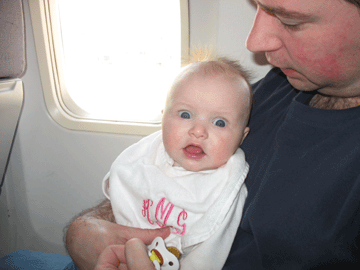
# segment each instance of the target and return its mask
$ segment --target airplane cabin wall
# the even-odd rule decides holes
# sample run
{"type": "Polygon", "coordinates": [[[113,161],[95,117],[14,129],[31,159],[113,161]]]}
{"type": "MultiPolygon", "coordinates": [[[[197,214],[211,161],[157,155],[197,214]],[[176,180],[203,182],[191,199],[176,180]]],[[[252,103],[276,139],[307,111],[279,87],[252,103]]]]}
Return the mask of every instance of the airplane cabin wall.
{"type": "MultiPolygon", "coordinates": [[[[9,252],[23,249],[62,254],[66,254],[63,242],[63,229],[72,217],[81,211],[95,205],[104,199],[101,188],[101,180],[109,169],[111,164],[121,151],[142,138],[138,136],[68,130],[57,124],[50,116],[45,105],[35,48],[29,11],[28,0],[24,0],[26,27],[27,51],[27,71],[22,79],[24,83],[24,105],[3,189],[3,193],[0,197],[0,257],[9,252]]],[[[207,45],[212,44],[221,53],[241,60],[244,65],[252,69],[256,69],[255,77],[259,78],[270,68],[263,65],[263,59],[257,62],[244,46],[246,36],[250,29],[256,9],[248,0],[189,0],[190,18],[190,41],[192,45],[207,45]]]]}

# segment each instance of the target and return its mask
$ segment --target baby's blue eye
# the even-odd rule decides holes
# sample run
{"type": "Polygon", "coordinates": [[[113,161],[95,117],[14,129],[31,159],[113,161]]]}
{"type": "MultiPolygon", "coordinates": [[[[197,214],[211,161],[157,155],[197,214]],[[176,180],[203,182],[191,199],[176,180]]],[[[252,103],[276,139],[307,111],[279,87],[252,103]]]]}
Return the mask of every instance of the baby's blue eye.
{"type": "Polygon", "coordinates": [[[180,117],[184,119],[190,119],[191,118],[191,114],[187,111],[180,111],[179,114],[180,117]]]}
{"type": "Polygon", "coordinates": [[[225,127],[227,124],[225,120],[217,118],[217,119],[214,120],[213,123],[214,124],[219,127],[225,127]]]}

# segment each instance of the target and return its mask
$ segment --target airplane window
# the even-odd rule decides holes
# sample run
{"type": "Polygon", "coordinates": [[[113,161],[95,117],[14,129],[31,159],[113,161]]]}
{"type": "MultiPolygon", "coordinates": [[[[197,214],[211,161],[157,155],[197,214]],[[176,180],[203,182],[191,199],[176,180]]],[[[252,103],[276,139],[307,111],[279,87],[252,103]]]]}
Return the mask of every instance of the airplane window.
{"type": "MultiPolygon", "coordinates": [[[[42,28],[47,27],[42,34],[50,51],[46,62],[51,62],[50,72],[56,89],[52,91],[63,112],[68,114],[65,118],[74,120],[85,119],[86,121],[77,126],[82,126],[90,122],[130,125],[132,131],[123,133],[133,133],[134,125],[159,126],[166,93],[174,76],[179,70],[188,50],[188,14],[187,1],[181,0],[138,0],[130,1],[108,0],[101,1],[95,0],[44,0],[42,1],[30,1],[34,32],[39,31],[34,19],[35,13],[42,17],[42,28]],[[32,2],[41,2],[38,7],[32,2]]],[[[39,51],[39,46],[36,33],[34,33],[38,57],[43,57],[39,51]]],[[[49,100],[48,96],[45,92],[45,100],[49,100]]]]}

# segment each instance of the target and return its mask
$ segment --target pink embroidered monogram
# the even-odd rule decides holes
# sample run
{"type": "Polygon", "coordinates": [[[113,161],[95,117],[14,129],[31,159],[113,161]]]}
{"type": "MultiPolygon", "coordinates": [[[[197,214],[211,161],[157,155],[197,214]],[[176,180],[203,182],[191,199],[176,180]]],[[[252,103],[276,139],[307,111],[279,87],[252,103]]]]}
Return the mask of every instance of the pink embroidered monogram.
{"type": "Polygon", "coordinates": [[[164,197],[159,200],[159,201],[155,206],[152,200],[149,199],[143,200],[143,204],[142,213],[143,217],[145,217],[150,224],[154,225],[156,223],[160,227],[170,226],[173,227],[173,233],[183,235],[186,233],[186,223],[184,222],[188,216],[187,212],[183,209],[178,208],[164,197]],[[172,217],[177,214],[177,218],[172,217]],[[169,222],[169,217],[171,221],[169,222]]]}
{"type": "Polygon", "coordinates": [[[153,204],[153,202],[149,199],[147,200],[143,200],[143,206],[142,215],[145,217],[147,217],[149,223],[153,225],[154,225],[154,221],[153,223],[150,219],[149,213],[149,209],[153,204]]]}

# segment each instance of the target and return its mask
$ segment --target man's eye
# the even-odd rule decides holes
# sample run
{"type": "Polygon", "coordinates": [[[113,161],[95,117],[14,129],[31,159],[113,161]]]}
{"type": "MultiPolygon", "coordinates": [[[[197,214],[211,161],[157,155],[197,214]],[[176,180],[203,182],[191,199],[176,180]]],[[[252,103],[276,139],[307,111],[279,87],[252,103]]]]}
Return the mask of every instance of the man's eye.
{"type": "Polygon", "coordinates": [[[225,120],[217,118],[217,119],[214,120],[213,123],[214,124],[219,127],[225,127],[227,124],[225,120]]]}
{"type": "Polygon", "coordinates": [[[184,119],[191,119],[191,114],[187,111],[180,111],[179,114],[180,117],[184,119]]]}
{"type": "Polygon", "coordinates": [[[298,24],[289,24],[281,23],[285,26],[284,27],[292,30],[296,30],[299,29],[300,25],[298,24]]]}
{"type": "Polygon", "coordinates": [[[302,23],[291,23],[283,21],[279,19],[280,23],[286,28],[292,30],[298,30],[300,28],[301,24],[302,23]]]}

